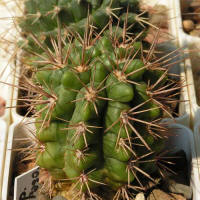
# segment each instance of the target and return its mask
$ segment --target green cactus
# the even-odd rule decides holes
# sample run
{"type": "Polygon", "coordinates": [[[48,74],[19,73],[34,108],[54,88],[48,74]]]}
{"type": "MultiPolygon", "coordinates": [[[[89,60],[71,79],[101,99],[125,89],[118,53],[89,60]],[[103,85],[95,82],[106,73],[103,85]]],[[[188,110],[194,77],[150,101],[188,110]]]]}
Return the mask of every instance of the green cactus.
{"type": "Polygon", "coordinates": [[[52,48],[51,42],[50,41],[52,37],[56,38],[58,30],[61,26],[61,34],[64,35],[66,40],[68,40],[67,38],[68,32],[72,32],[74,34],[79,34],[83,37],[84,36],[85,28],[87,25],[89,20],[92,25],[96,27],[95,31],[99,33],[104,27],[108,25],[110,18],[113,18],[113,25],[118,25],[118,19],[121,19],[120,27],[123,28],[123,23],[128,19],[131,23],[131,27],[128,28],[137,35],[137,33],[141,32],[148,23],[142,18],[147,15],[145,14],[140,15],[138,4],[138,0],[121,0],[123,1],[115,0],[71,0],[53,0],[49,1],[45,0],[26,0],[25,3],[24,15],[18,19],[22,34],[22,36],[26,38],[25,40],[19,42],[19,45],[25,49],[31,51],[41,53],[43,50],[37,46],[34,42],[33,36],[29,34],[31,33],[38,38],[40,37],[40,42],[52,48]],[[127,9],[128,7],[129,13],[127,17],[126,17],[127,9]],[[138,30],[136,34],[135,28],[138,30]]]}
{"type": "Polygon", "coordinates": [[[167,129],[159,122],[165,112],[171,117],[170,102],[177,100],[174,94],[180,90],[180,83],[170,79],[168,75],[168,69],[161,68],[160,64],[151,59],[150,55],[143,52],[142,33],[135,37],[142,29],[143,18],[139,19],[138,2],[134,0],[124,0],[116,1],[104,0],[100,1],[82,0],[54,0],[48,1],[28,0],[25,5],[25,19],[19,24],[22,29],[30,38],[29,43],[32,54],[28,60],[28,64],[33,68],[34,73],[32,82],[27,80],[27,86],[33,90],[35,99],[35,110],[37,139],[39,140],[39,149],[36,156],[36,163],[49,171],[54,181],[70,182],[76,194],[74,199],[101,199],[94,191],[107,187],[111,189],[114,195],[110,199],[128,199],[132,194],[132,190],[144,189],[143,176],[153,181],[152,174],[159,172],[158,155],[163,150],[167,129]],[[51,31],[50,44],[40,42],[39,37],[43,34],[47,36],[51,31]],[[65,25],[69,31],[67,39],[63,33],[65,25]],[[138,22],[135,29],[131,24],[138,22]],[[54,32],[58,32],[58,36],[53,37],[54,32]],[[95,25],[97,30],[87,24],[95,25]],[[127,29],[134,33],[130,36],[127,29]],[[129,6],[129,12],[126,11],[129,6]]]}

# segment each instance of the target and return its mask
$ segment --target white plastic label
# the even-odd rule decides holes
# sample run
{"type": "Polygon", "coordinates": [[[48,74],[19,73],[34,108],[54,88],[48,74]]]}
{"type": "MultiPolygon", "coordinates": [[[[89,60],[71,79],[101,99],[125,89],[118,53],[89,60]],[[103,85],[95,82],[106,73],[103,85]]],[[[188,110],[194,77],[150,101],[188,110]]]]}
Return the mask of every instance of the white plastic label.
{"type": "Polygon", "coordinates": [[[35,167],[27,172],[15,178],[14,191],[14,200],[26,200],[28,199],[35,200],[37,199],[37,195],[39,187],[39,167],[35,167]]]}

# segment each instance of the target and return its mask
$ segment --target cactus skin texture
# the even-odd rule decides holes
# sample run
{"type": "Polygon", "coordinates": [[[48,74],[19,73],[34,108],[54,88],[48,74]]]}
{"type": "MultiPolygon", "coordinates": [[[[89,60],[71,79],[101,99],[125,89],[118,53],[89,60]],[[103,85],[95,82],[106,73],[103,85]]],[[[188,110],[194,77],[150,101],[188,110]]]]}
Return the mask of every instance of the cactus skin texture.
{"type": "Polygon", "coordinates": [[[152,175],[159,172],[159,154],[163,150],[167,129],[159,123],[165,112],[171,115],[170,107],[168,102],[176,99],[176,95],[169,96],[180,89],[179,84],[167,76],[168,69],[161,68],[159,62],[152,60],[150,55],[144,56],[142,37],[134,38],[143,28],[139,23],[129,29],[129,25],[133,23],[138,9],[138,2],[134,0],[112,0],[93,1],[89,0],[82,1],[74,0],[56,0],[47,1],[29,0],[25,2],[26,17],[19,25],[26,34],[32,51],[41,52],[30,57],[29,64],[34,68],[33,83],[38,96],[36,99],[39,103],[35,106],[37,137],[40,147],[36,156],[36,162],[40,167],[48,170],[54,181],[71,182],[73,191],[77,191],[73,199],[102,199],[94,192],[108,187],[116,194],[108,199],[128,199],[132,197],[132,191],[145,188],[142,180],[145,178],[153,180],[152,175]],[[46,44],[38,42],[41,35],[48,35],[49,31],[53,34],[51,39],[50,48],[46,48],[46,44]],[[69,28],[68,37],[63,36],[61,25],[69,28]],[[85,26],[86,22],[94,25],[98,28],[93,30],[91,26],[85,26]],[[54,37],[54,32],[59,26],[58,37],[54,37]],[[113,17],[108,28],[106,25],[109,21],[109,17],[113,17]],[[127,34],[127,29],[132,31],[134,36],[127,34]],[[128,4],[130,11],[126,12],[128,4]],[[87,17],[88,13],[89,8],[90,19],[87,17]],[[106,27],[99,35],[99,31],[106,27]],[[118,24],[116,17],[120,19],[118,24]]]}

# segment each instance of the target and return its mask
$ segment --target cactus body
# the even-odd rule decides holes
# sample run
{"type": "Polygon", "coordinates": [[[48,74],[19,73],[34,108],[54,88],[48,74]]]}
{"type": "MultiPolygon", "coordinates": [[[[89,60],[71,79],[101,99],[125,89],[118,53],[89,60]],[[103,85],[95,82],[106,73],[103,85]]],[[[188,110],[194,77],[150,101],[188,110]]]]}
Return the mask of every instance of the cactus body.
{"type": "MultiPolygon", "coordinates": [[[[155,158],[162,151],[164,144],[164,138],[156,129],[155,134],[153,128],[162,129],[158,122],[166,110],[165,101],[159,101],[159,94],[171,95],[171,91],[165,91],[165,87],[170,81],[166,69],[162,71],[159,67],[155,68],[153,64],[149,64],[151,60],[145,60],[143,49],[142,34],[136,40],[134,35],[144,28],[137,23],[138,2],[134,0],[106,0],[98,1],[84,0],[72,0],[44,1],[40,4],[38,0],[28,0],[25,5],[27,16],[20,24],[21,29],[29,36],[29,32],[33,33],[31,38],[37,43],[39,34],[48,37],[35,50],[35,45],[28,37],[30,50],[38,52],[42,51],[41,55],[35,54],[33,58],[39,61],[31,64],[36,72],[33,77],[35,85],[43,88],[43,94],[38,97],[42,103],[36,106],[36,114],[42,125],[37,125],[37,137],[42,145],[37,154],[36,162],[40,167],[48,169],[54,179],[65,179],[73,185],[73,189],[77,192],[77,199],[90,199],[94,197],[93,189],[108,187],[120,195],[124,194],[119,192],[125,190],[128,196],[129,191],[142,182],[138,177],[146,177],[152,180],[151,174],[159,171],[155,158]],[[129,29],[135,31],[131,37],[126,31],[126,27],[136,22],[136,28],[129,29]],[[64,29],[66,25],[68,32],[68,36],[64,37],[64,29]],[[88,22],[97,27],[95,31],[87,24],[88,22]],[[55,31],[58,27],[59,30],[55,38],[55,31]],[[111,17],[111,25],[106,27],[111,17]],[[129,5],[129,13],[126,12],[129,5]],[[90,16],[87,18],[88,12],[90,16]],[[51,40],[51,43],[46,42],[51,40]]],[[[179,90],[176,86],[174,91],[179,90]]]]}

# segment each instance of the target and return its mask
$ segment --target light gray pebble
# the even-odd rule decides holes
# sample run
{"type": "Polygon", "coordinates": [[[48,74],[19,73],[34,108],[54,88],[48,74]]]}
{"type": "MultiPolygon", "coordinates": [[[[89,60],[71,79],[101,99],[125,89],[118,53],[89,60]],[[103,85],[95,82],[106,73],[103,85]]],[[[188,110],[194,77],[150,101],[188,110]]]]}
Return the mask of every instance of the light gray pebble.
{"type": "Polygon", "coordinates": [[[50,200],[49,197],[48,197],[45,195],[41,193],[41,195],[40,193],[37,197],[38,200],[50,200]]]}
{"type": "Polygon", "coordinates": [[[136,195],[135,200],[145,200],[145,198],[144,193],[140,192],[142,193],[139,193],[136,195]]]}
{"type": "Polygon", "coordinates": [[[169,185],[168,186],[169,191],[173,193],[180,194],[181,194],[187,199],[191,199],[192,197],[192,188],[189,186],[183,184],[177,183],[174,181],[170,181],[169,185]]]}
{"type": "Polygon", "coordinates": [[[58,195],[59,196],[55,196],[52,200],[68,200],[62,196],[58,195]]]}

